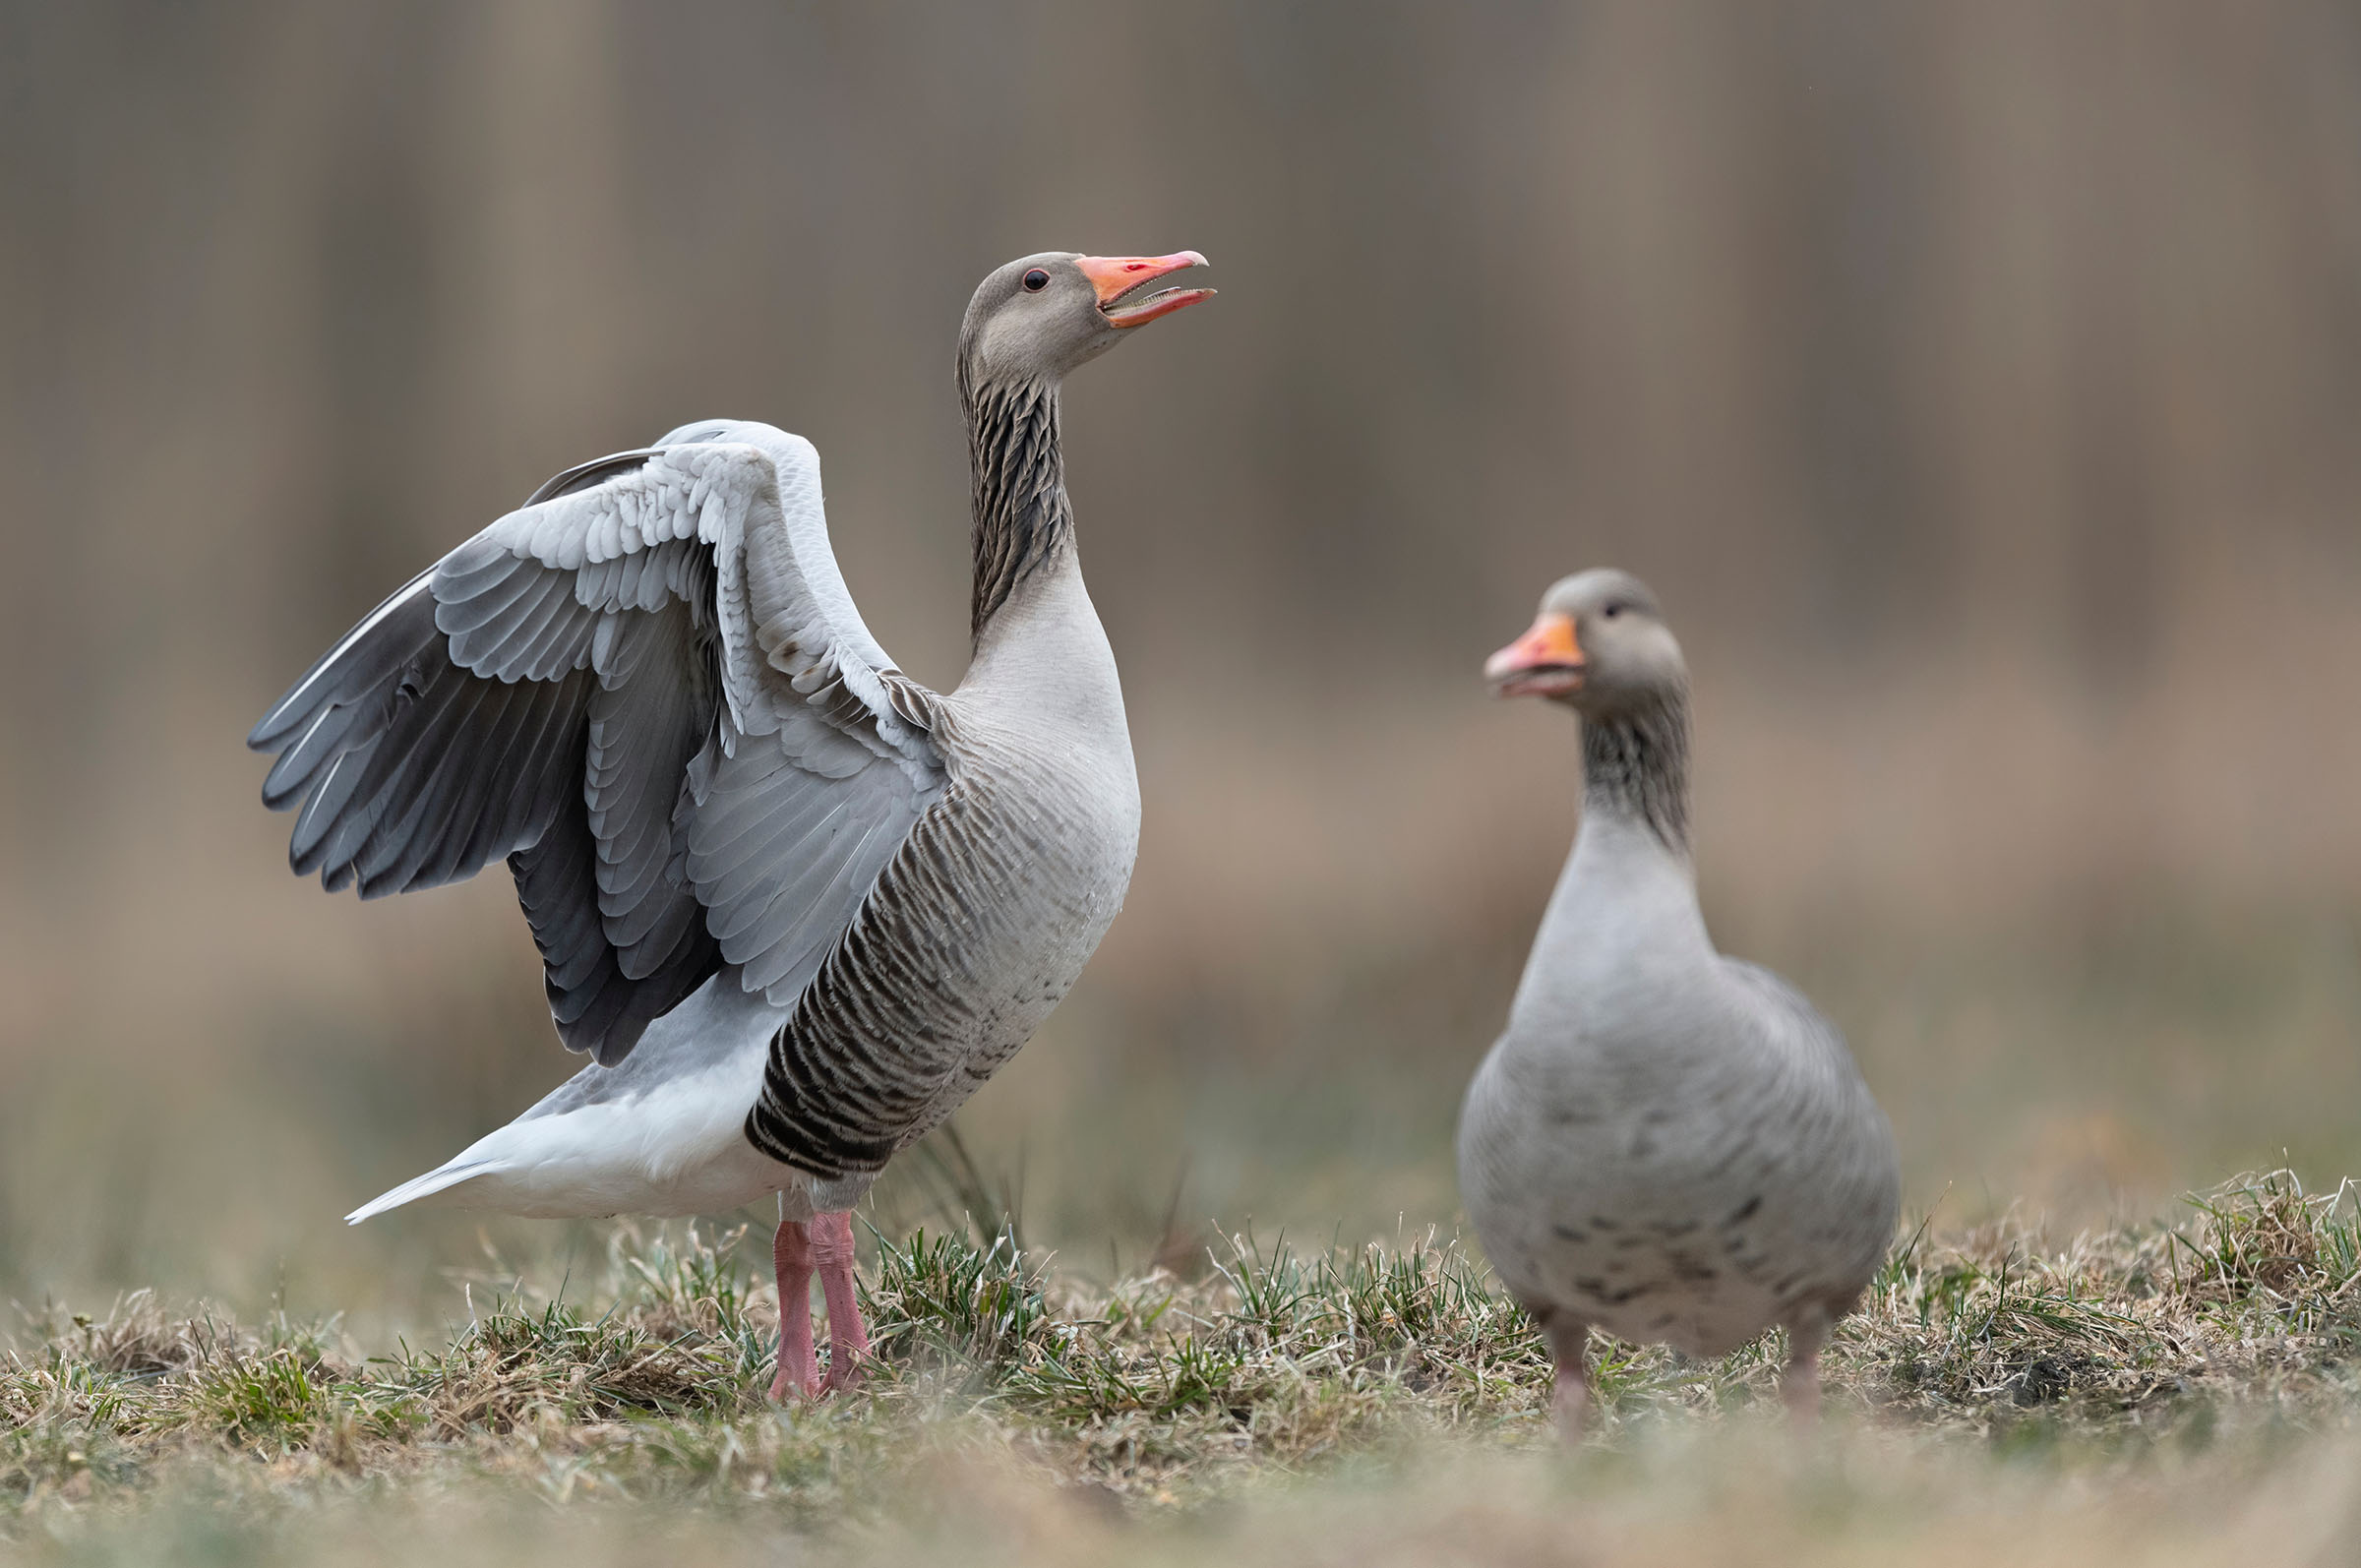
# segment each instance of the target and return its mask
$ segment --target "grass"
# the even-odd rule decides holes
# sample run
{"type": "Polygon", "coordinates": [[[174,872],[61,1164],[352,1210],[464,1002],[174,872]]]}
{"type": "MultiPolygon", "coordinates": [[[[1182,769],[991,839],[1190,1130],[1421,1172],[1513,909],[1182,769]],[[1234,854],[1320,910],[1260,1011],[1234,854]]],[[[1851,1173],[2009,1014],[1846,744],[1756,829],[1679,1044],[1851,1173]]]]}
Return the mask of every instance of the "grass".
{"type": "MultiPolygon", "coordinates": [[[[1979,1465],[1978,1495],[2030,1459],[2041,1474],[2149,1477],[2195,1463],[2242,1493],[2285,1455],[2313,1453],[2350,1425],[2361,1300],[2361,1218],[2347,1189],[2313,1194],[2282,1171],[2196,1195],[2182,1215],[2056,1238],[2017,1218],[1951,1234],[1923,1224],[1895,1252],[1826,1356],[1831,1426],[1822,1448],[1794,1443],[1771,1415],[1781,1347],[1767,1340],[1714,1364],[1610,1343],[1596,1367],[1604,1419],[1580,1456],[1556,1455],[1544,1418],[1549,1370],[1538,1333],[1457,1242],[1425,1236],[1320,1252],[1236,1236],[1207,1250],[1200,1268],[1094,1284],[999,1236],[875,1236],[863,1283],[878,1361],[864,1392],[823,1407],[779,1411],[763,1400],[776,1316],[758,1238],[692,1227],[615,1230],[597,1288],[535,1296],[513,1280],[469,1279],[446,1343],[362,1355],[334,1319],[245,1321],[133,1293],[101,1314],[29,1311],[0,1369],[0,1549],[59,1560],[137,1560],[158,1530],[260,1561],[315,1529],[449,1561],[461,1546],[353,1523],[432,1502],[491,1534],[599,1519],[589,1559],[662,1517],[727,1535],[715,1554],[756,1539],[885,1559],[921,1538],[992,1555],[962,1521],[989,1515],[1002,1544],[1039,1534],[1027,1507],[1051,1510],[1057,1539],[1165,1551],[1227,1528],[1276,1542],[1327,1506],[1346,1537],[1392,1516],[1440,1474],[1497,1502],[1484,1519],[1608,1516],[1635,1487],[1673,1488],[1683,1463],[1780,1476],[1850,1529],[1937,1486],[1923,1465],[1979,1465]]],[[[1736,1502],[1691,1499],[1694,1520],[1736,1502]]]]}

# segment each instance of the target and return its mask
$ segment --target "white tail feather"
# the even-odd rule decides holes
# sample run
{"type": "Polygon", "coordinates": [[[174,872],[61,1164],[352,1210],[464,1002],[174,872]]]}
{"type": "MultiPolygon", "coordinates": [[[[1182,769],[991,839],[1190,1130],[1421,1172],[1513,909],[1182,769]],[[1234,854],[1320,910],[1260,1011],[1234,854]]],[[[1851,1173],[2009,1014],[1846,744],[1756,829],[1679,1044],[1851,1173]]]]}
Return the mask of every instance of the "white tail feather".
{"type": "Polygon", "coordinates": [[[453,1162],[398,1185],[346,1216],[347,1225],[356,1225],[376,1215],[439,1192],[469,1178],[499,1168],[500,1161],[485,1158],[453,1162]]]}

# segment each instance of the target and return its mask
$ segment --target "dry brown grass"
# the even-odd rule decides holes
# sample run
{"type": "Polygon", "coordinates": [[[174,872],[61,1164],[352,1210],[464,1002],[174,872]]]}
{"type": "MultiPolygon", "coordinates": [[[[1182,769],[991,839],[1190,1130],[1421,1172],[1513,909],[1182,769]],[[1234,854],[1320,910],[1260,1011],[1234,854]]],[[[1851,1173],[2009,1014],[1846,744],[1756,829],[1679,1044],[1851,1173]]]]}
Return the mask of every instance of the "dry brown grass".
{"type": "Polygon", "coordinates": [[[921,1235],[878,1244],[866,1281],[880,1363],[866,1393],[817,1410],[775,1411],[762,1397],[776,1304],[743,1271],[738,1235],[617,1230],[597,1293],[562,1300],[470,1282],[464,1321],[442,1347],[364,1357],[334,1320],[235,1322],[136,1292],[102,1314],[32,1313],[0,1372],[0,1542],[76,1559],[211,1531],[261,1556],[287,1549],[291,1520],[327,1515],[361,1538],[376,1511],[454,1500],[497,1539],[532,1511],[619,1508],[609,1546],[661,1518],[693,1519],[724,1559],[759,1540],[895,1556],[949,1539],[990,1561],[1034,1538],[1058,1562],[1112,1543],[1184,1562],[1252,1518],[1267,1540],[1360,1539],[1365,1560],[1403,1561],[1440,1514],[1466,1518],[1473,1560],[1610,1560],[1623,1548],[1530,1557],[1555,1516],[1623,1521],[1600,1540],[1718,1540],[1754,1487],[1684,1478],[1684,1466],[1744,1464],[1799,1489],[1763,1538],[1843,1544],[1946,1483],[2022,1508],[2064,1509],[2052,1483],[2086,1492],[2075,1530],[2170,1473],[2245,1488],[2349,1425],[2355,1379],[2346,1361],[2361,1325],[2361,1224],[2346,1189],[2316,1195],[2278,1172],[2199,1195],[2185,1217],[2055,1236],[2021,1219],[1907,1237],[1828,1353],[1832,1437],[1798,1447],[1772,1418],[1776,1342],[1708,1364],[1610,1344],[1596,1366],[1605,1419],[1581,1455],[1557,1457],[1543,1417],[1548,1371],[1537,1334],[1456,1243],[1425,1238],[1309,1255],[1238,1237],[1217,1245],[1197,1280],[1165,1271],[1097,1286],[1010,1246],[921,1235]]]}

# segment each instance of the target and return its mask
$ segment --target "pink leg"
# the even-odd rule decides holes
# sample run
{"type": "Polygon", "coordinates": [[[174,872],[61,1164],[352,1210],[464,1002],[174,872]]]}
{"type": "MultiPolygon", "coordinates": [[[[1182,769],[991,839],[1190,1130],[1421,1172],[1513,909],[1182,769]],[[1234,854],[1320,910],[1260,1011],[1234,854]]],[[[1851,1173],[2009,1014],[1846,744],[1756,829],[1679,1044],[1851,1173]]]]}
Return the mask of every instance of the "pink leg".
{"type": "Polygon", "coordinates": [[[1569,1444],[1580,1443],[1587,1422],[1590,1400],[1585,1355],[1590,1331],[1588,1325],[1569,1321],[1561,1314],[1553,1314],[1544,1323],[1544,1335],[1550,1345],[1555,1365],[1552,1413],[1561,1438],[1569,1444]]]}
{"type": "Polygon", "coordinates": [[[849,1211],[817,1215],[812,1224],[812,1255],[818,1272],[827,1313],[830,1342],[830,1367],[819,1392],[848,1391],[858,1385],[870,1347],[859,1309],[854,1272],[855,1246],[849,1211]]]}
{"type": "Polygon", "coordinates": [[[1782,1393],[1792,1423],[1799,1428],[1814,1428],[1821,1418],[1821,1397],[1818,1358],[1829,1326],[1824,1314],[1813,1313],[1788,1326],[1790,1356],[1782,1377],[1782,1393]]]}
{"type": "Polygon", "coordinates": [[[774,1238],[774,1259],[780,1310],[780,1331],[776,1376],[769,1392],[774,1401],[813,1395],[818,1387],[810,1295],[816,1250],[808,1228],[803,1222],[781,1221],[774,1238]]]}

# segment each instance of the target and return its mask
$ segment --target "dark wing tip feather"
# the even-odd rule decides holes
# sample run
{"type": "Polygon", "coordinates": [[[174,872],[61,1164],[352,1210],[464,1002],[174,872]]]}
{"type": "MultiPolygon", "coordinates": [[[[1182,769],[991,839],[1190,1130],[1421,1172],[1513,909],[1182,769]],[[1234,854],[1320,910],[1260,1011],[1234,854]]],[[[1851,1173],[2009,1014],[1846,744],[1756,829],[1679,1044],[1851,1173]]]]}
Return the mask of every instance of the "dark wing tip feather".
{"type": "Polygon", "coordinates": [[[637,469],[668,449],[659,446],[618,452],[566,469],[539,486],[523,505],[529,507],[586,489],[617,475],[637,469]]]}
{"type": "Polygon", "coordinates": [[[417,573],[365,616],[307,670],[250,731],[246,744],[256,751],[279,751],[279,743],[340,694],[346,701],[375,683],[383,674],[377,662],[405,648],[416,652],[420,629],[431,631],[432,595],[424,591],[436,569],[417,573]]]}

